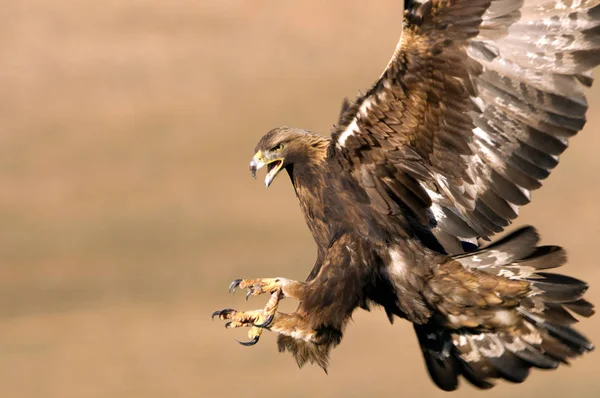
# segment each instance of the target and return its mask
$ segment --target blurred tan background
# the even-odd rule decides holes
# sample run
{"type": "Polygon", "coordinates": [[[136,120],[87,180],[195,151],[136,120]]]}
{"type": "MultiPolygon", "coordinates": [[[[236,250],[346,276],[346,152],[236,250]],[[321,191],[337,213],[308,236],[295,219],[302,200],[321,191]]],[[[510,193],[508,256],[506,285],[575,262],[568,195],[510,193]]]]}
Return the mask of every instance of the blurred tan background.
{"type": "MultiPolygon", "coordinates": [[[[411,325],[401,320],[391,327],[381,311],[357,312],[341,346],[334,351],[329,376],[313,366],[298,370],[291,356],[277,354],[274,335],[268,334],[253,348],[240,347],[234,339],[245,339],[245,331],[225,331],[222,322],[210,322],[211,311],[228,307],[247,309],[263,307],[265,299],[227,295],[227,284],[236,277],[283,276],[303,280],[313,265],[315,249],[286,176],[280,177],[268,191],[250,178],[247,167],[256,141],[271,128],[285,123],[327,133],[336,119],[342,99],[370,86],[388,60],[401,29],[401,2],[389,0],[370,3],[360,1],[122,0],[22,0],[1,2],[0,40],[0,396],[7,397],[288,397],[445,396],[428,379],[411,325]]],[[[567,272],[592,283],[588,298],[600,303],[600,272],[596,253],[600,236],[599,169],[600,85],[591,91],[588,127],[573,141],[561,164],[517,222],[536,224],[546,243],[563,244],[571,254],[567,272]]],[[[600,397],[600,357],[595,353],[555,372],[536,371],[524,385],[501,384],[485,396],[600,397]]],[[[582,322],[580,330],[600,344],[599,316],[582,322]]],[[[456,396],[475,396],[476,390],[464,384],[456,396]]]]}

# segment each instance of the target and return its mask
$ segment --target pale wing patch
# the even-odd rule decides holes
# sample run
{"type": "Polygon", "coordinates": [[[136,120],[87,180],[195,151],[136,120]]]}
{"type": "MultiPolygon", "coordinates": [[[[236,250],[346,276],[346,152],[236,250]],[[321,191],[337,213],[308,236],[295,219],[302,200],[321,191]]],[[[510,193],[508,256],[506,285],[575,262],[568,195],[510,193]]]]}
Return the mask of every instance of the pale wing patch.
{"type": "Polygon", "coordinates": [[[433,215],[436,221],[439,222],[443,220],[446,216],[444,212],[442,207],[438,204],[434,203],[430,208],[433,215]]]}
{"type": "Polygon", "coordinates": [[[366,117],[369,111],[373,104],[373,100],[367,97],[361,105],[358,110],[357,116],[354,117],[352,121],[341,134],[338,139],[337,144],[338,147],[343,147],[346,141],[349,137],[355,133],[360,131],[358,124],[358,116],[366,117]]]}
{"type": "Polygon", "coordinates": [[[338,145],[339,147],[343,147],[345,143],[345,142],[349,136],[354,134],[358,129],[357,119],[355,117],[352,122],[348,125],[344,131],[339,137],[338,141],[338,145]]]}

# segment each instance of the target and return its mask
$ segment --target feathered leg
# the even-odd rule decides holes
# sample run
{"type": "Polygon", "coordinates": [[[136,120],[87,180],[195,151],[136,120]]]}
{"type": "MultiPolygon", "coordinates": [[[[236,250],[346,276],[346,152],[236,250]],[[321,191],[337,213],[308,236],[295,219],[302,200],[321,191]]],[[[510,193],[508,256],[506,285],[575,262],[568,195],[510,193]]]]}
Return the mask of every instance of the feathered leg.
{"type": "Polygon", "coordinates": [[[306,362],[315,363],[327,372],[329,353],[331,348],[340,342],[342,334],[338,329],[325,327],[314,329],[306,316],[298,312],[290,314],[278,312],[268,317],[265,310],[258,310],[241,312],[231,309],[226,309],[221,311],[216,311],[213,315],[225,320],[231,320],[225,324],[226,328],[251,327],[248,334],[251,341],[239,343],[247,346],[254,345],[258,341],[263,330],[268,330],[278,334],[278,348],[280,352],[290,351],[301,368],[306,362]]]}
{"type": "Polygon", "coordinates": [[[265,308],[260,310],[243,312],[230,309],[216,312],[212,315],[228,321],[226,327],[250,327],[249,336],[251,340],[243,345],[255,345],[265,328],[278,334],[278,347],[280,352],[289,351],[295,358],[299,366],[309,363],[314,363],[326,370],[330,351],[335,346],[340,343],[343,330],[355,308],[366,305],[366,298],[362,293],[371,274],[371,269],[363,265],[376,262],[365,240],[358,237],[343,235],[333,242],[325,257],[319,260],[315,273],[310,275],[306,283],[282,278],[254,279],[235,280],[230,286],[232,293],[238,287],[248,289],[249,295],[270,294],[270,299],[265,308]],[[288,314],[277,312],[279,300],[285,297],[294,298],[301,302],[294,313],[288,314]]]}

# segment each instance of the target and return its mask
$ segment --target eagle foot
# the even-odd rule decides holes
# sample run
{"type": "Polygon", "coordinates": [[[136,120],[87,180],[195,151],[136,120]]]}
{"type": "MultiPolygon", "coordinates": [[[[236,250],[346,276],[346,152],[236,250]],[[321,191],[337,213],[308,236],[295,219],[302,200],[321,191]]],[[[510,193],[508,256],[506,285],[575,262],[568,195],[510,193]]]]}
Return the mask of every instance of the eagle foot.
{"type": "Polygon", "coordinates": [[[232,282],[229,287],[229,292],[233,293],[239,288],[247,289],[246,299],[251,295],[270,294],[270,298],[263,309],[243,312],[232,309],[226,309],[213,312],[212,317],[230,321],[225,324],[225,328],[230,329],[244,327],[250,327],[248,334],[250,341],[246,342],[239,342],[243,345],[253,345],[257,343],[262,333],[266,329],[274,331],[278,333],[296,333],[290,328],[290,324],[285,320],[289,318],[289,315],[280,313],[276,314],[279,302],[282,298],[291,298],[299,300],[303,300],[305,283],[291,280],[284,278],[261,278],[259,279],[237,279],[232,282]]]}
{"type": "Polygon", "coordinates": [[[283,278],[261,278],[257,279],[235,279],[229,286],[229,292],[233,294],[238,288],[247,289],[246,300],[252,295],[257,296],[263,294],[272,294],[276,293],[282,297],[286,297],[283,291],[284,282],[283,278]]]}
{"type": "Polygon", "coordinates": [[[255,345],[259,341],[264,329],[269,327],[275,317],[274,313],[267,314],[265,310],[256,310],[243,312],[228,308],[229,309],[218,310],[212,313],[212,318],[217,317],[222,320],[231,320],[225,324],[225,329],[230,329],[244,327],[250,327],[248,334],[250,341],[246,342],[237,341],[242,345],[247,346],[255,345]]]}

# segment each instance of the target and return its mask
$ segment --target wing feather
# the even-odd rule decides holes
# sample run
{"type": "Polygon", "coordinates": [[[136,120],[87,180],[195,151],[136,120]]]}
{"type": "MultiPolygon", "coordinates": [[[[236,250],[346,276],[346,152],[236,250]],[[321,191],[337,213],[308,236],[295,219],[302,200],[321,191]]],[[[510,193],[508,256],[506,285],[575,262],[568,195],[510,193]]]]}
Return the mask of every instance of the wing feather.
{"type": "Polygon", "coordinates": [[[531,191],[538,189],[558,163],[559,156],[567,147],[569,139],[584,127],[588,107],[583,88],[592,84],[590,70],[600,63],[600,0],[410,0],[405,3],[404,26],[402,36],[390,61],[379,79],[369,91],[344,107],[338,126],[333,131],[330,155],[360,182],[371,180],[371,185],[386,189],[371,189],[369,195],[382,195],[371,200],[393,217],[397,216],[392,209],[397,202],[414,214],[420,224],[430,228],[437,236],[466,241],[479,237],[484,239],[504,229],[518,214],[518,208],[531,200],[531,191]]]}

